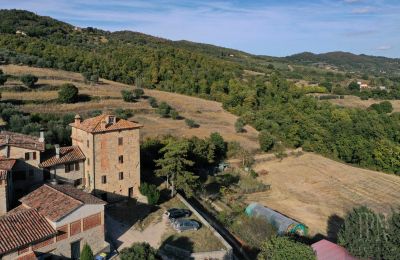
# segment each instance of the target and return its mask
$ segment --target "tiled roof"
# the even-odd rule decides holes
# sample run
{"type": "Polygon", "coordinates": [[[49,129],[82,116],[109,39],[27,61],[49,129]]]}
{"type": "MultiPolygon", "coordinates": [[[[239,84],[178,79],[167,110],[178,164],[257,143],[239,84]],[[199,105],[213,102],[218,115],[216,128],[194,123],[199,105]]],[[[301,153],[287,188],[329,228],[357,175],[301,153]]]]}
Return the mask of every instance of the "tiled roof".
{"type": "Polygon", "coordinates": [[[139,128],[144,127],[136,122],[134,122],[115,117],[115,122],[113,123],[106,123],[105,126],[102,126],[102,122],[108,122],[108,117],[113,115],[102,114],[102,115],[84,120],[82,122],[78,123],[74,123],[70,124],[70,126],[78,128],[91,133],[100,133],[102,132],[113,131],[131,129],[139,128]]]}
{"type": "Polygon", "coordinates": [[[6,158],[2,157],[0,157],[0,180],[6,180],[8,175],[8,173],[12,168],[14,165],[16,161],[15,159],[6,158]]]}
{"type": "Polygon", "coordinates": [[[38,165],[43,168],[53,166],[70,162],[75,162],[87,159],[81,150],[78,146],[70,146],[66,147],[60,147],[60,155],[58,159],[55,154],[38,165]]]}
{"type": "Polygon", "coordinates": [[[27,209],[23,210],[20,210],[14,213],[9,213],[2,217],[0,217],[0,256],[8,252],[13,251],[19,248],[35,242],[38,242],[45,239],[50,237],[56,235],[56,231],[44,217],[35,209],[27,209]]]}
{"type": "Polygon", "coordinates": [[[46,184],[30,193],[24,197],[20,199],[22,203],[30,208],[34,208],[38,210],[40,214],[41,214],[51,221],[57,221],[83,205],[84,204],[106,204],[101,200],[96,198],[92,195],[84,192],[71,186],[65,185],[52,185],[46,184]]]}
{"type": "Polygon", "coordinates": [[[0,170],[3,170],[10,171],[16,162],[16,159],[15,159],[0,157],[0,170]]]}
{"type": "Polygon", "coordinates": [[[50,186],[58,191],[67,195],[85,204],[106,204],[106,202],[98,198],[91,194],[85,192],[70,185],[64,184],[66,185],[50,185],[50,186]]]}
{"type": "Polygon", "coordinates": [[[1,131],[0,134],[0,146],[8,145],[27,149],[42,151],[44,151],[45,147],[45,143],[44,142],[40,142],[38,137],[23,134],[5,131],[1,131]]]}

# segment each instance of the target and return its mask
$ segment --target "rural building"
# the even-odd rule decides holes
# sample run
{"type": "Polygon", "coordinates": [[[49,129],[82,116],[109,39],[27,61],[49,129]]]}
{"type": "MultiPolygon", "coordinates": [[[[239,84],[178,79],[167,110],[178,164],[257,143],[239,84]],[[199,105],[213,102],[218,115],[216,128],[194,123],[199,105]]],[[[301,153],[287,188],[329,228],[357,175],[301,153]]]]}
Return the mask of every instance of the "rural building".
{"type": "Polygon", "coordinates": [[[66,183],[71,184],[74,186],[79,186],[83,184],[83,179],[85,167],[85,163],[86,157],[78,146],[59,147],[58,145],[55,145],[54,152],[52,152],[46,156],[47,158],[38,165],[43,168],[45,172],[45,176],[50,179],[55,180],[60,183],[66,183]]]}
{"type": "Polygon", "coordinates": [[[83,120],[77,114],[74,123],[70,124],[72,128],[72,145],[80,148],[86,158],[85,162],[83,182],[86,191],[91,192],[105,200],[114,200],[123,197],[135,197],[139,196],[138,188],[140,184],[140,154],[139,129],[143,126],[137,123],[118,118],[114,115],[108,115],[104,114],[99,116],[83,120]]]}
{"type": "Polygon", "coordinates": [[[0,259],[37,259],[34,257],[47,258],[45,257],[56,256],[66,258],[79,259],[81,250],[84,244],[88,244],[92,249],[95,254],[109,250],[109,245],[105,242],[104,221],[104,208],[105,202],[70,185],[52,185],[46,184],[20,199],[21,205],[9,212],[0,219],[0,259]]]}
{"type": "Polygon", "coordinates": [[[0,178],[1,182],[0,187],[0,204],[2,205],[0,208],[0,215],[5,214],[4,209],[10,209],[16,200],[39,185],[43,183],[43,171],[39,166],[41,158],[41,154],[45,149],[44,131],[40,131],[40,137],[36,137],[22,134],[5,131],[0,131],[0,166],[1,174],[0,178]]]}
{"type": "Polygon", "coordinates": [[[324,239],[323,239],[319,241],[311,245],[311,246],[315,253],[317,257],[317,260],[354,260],[358,259],[354,257],[349,254],[346,249],[336,244],[324,239]]]}

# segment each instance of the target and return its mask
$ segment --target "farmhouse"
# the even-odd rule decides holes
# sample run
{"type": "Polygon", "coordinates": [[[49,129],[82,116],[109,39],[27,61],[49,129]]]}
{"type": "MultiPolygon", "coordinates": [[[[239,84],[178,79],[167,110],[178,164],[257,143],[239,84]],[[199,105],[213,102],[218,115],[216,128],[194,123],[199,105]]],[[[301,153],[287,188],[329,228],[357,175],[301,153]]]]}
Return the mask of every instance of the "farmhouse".
{"type": "Polygon", "coordinates": [[[105,202],[70,185],[52,185],[46,184],[20,199],[21,205],[9,212],[0,219],[0,258],[5,260],[10,259],[36,259],[36,257],[44,258],[51,256],[57,256],[78,259],[81,251],[84,244],[88,244],[95,253],[109,250],[109,245],[105,242],[104,215],[104,208],[105,202]]]}
{"type": "Polygon", "coordinates": [[[70,124],[72,128],[72,132],[71,137],[73,146],[79,147],[86,158],[84,167],[83,182],[86,191],[91,192],[105,200],[114,200],[123,197],[135,197],[139,196],[138,188],[140,184],[140,156],[139,129],[143,126],[137,123],[118,118],[113,115],[104,114],[99,116],[87,119],[82,121],[80,115],[76,115],[74,123],[70,124]]]}

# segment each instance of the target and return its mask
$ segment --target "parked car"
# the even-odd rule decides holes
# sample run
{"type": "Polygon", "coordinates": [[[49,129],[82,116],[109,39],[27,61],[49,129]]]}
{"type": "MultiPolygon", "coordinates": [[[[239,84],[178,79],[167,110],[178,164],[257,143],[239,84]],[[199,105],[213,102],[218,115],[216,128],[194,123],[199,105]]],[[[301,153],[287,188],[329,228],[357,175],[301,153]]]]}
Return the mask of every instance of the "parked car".
{"type": "Polygon", "coordinates": [[[176,219],[172,224],[173,228],[179,232],[180,232],[188,230],[198,230],[200,227],[200,223],[194,220],[186,219],[176,219]]]}
{"type": "Polygon", "coordinates": [[[172,209],[168,209],[164,214],[164,216],[168,217],[171,221],[171,219],[176,219],[180,218],[189,217],[191,215],[191,211],[187,209],[186,209],[170,208],[172,209]]]}

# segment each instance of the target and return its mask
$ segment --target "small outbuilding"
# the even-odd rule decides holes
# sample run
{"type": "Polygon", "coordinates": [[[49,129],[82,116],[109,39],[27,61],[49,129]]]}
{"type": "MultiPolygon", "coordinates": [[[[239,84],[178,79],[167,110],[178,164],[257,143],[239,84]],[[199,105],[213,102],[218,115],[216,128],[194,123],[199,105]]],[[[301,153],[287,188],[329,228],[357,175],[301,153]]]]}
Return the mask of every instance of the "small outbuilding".
{"type": "Polygon", "coordinates": [[[311,246],[315,253],[317,257],[317,260],[354,260],[358,259],[350,255],[346,249],[336,244],[324,239],[323,239],[319,241],[311,245],[311,246]]]}

